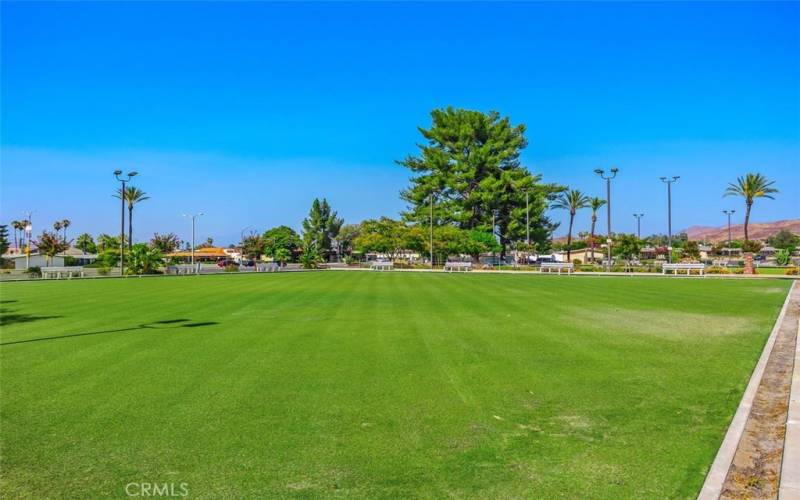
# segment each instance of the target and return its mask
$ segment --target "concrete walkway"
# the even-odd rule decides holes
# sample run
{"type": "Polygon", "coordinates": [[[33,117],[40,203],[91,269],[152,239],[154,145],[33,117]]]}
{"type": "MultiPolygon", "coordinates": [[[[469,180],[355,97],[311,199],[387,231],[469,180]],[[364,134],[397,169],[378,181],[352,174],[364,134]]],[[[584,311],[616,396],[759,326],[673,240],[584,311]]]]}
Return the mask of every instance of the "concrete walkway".
{"type": "Polygon", "coordinates": [[[705,500],[724,498],[775,498],[788,499],[800,499],[800,344],[797,339],[800,326],[800,287],[794,282],[751,378],[698,498],[705,500]]]}

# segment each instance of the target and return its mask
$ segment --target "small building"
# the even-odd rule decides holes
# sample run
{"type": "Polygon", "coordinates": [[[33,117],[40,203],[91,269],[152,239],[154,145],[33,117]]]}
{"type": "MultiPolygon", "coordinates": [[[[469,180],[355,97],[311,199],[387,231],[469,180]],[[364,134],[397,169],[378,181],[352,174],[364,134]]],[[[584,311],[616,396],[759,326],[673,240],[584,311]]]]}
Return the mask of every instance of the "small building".
{"type": "Polygon", "coordinates": [[[90,264],[97,259],[97,254],[85,254],[82,250],[72,247],[63,252],[51,258],[37,251],[31,253],[29,257],[22,253],[7,254],[3,256],[4,259],[13,261],[15,270],[24,270],[30,267],[52,267],[75,266],[82,266],[90,264]]]}
{"type": "MultiPolygon", "coordinates": [[[[230,250],[228,249],[217,247],[200,247],[194,249],[194,258],[195,262],[216,262],[222,259],[230,259],[230,250]]],[[[168,259],[190,260],[192,257],[192,250],[180,250],[164,255],[168,259]]]]}
{"type": "MultiPolygon", "coordinates": [[[[604,249],[596,246],[595,249],[588,248],[572,250],[569,257],[570,262],[580,261],[583,264],[591,262],[601,262],[606,254],[604,249]]],[[[554,261],[557,262],[567,262],[567,251],[559,251],[553,253],[554,261]]]]}

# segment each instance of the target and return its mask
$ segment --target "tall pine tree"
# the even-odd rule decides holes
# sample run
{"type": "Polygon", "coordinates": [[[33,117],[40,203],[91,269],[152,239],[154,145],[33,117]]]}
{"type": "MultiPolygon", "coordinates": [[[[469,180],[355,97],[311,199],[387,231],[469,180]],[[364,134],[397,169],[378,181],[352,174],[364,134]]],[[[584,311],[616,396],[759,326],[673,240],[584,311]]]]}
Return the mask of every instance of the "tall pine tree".
{"type": "Polygon", "coordinates": [[[433,217],[435,225],[450,224],[463,229],[492,230],[493,210],[497,214],[495,231],[499,236],[504,252],[507,245],[516,241],[524,241],[526,234],[526,192],[528,193],[531,242],[542,248],[546,247],[555,225],[544,215],[549,202],[565,188],[554,184],[542,184],[540,175],[534,175],[520,163],[520,153],[527,145],[524,125],[512,126],[509,119],[494,111],[487,113],[450,107],[432,111],[432,126],[428,129],[418,128],[426,142],[419,145],[419,156],[409,156],[398,163],[408,168],[414,173],[409,188],[401,192],[401,198],[410,204],[404,216],[407,220],[422,223],[429,222],[431,197],[434,197],[433,217]]]}
{"type": "Polygon", "coordinates": [[[314,199],[308,217],[302,222],[303,230],[303,238],[304,246],[315,248],[317,253],[326,260],[330,254],[332,245],[332,241],[336,238],[343,223],[342,219],[337,217],[337,213],[332,210],[326,199],[314,199]]]}

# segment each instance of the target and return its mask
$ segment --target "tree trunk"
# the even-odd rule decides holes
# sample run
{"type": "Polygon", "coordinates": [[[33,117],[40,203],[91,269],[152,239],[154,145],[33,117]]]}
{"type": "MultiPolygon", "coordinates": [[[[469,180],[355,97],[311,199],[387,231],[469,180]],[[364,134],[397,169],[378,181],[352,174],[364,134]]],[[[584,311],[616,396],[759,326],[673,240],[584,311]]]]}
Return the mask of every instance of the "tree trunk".
{"type": "Polygon", "coordinates": [[[747,201],[746,204],[746,212],[744,224],[744,232],[745,242],[749,241],[749,236],[748,229],[750,214],[752,203],[752,201],[747,201]]]}
{"type": "Polygon", "coordinates": [[[571,212],[570,215],[570,220],[568,232],[567,247],[567,262],[571,262],[571,243],[572,239],[571,237],[571,233],[573,226],[574,216],[575,214],[571,212]]]}
{"type": "Polygon", "coordinates": [[[128,222],[129,220],[128,237],[128,245],[130,251],[132,248],[132,222],[133,206],[129,204],[129,217],[128,222]]]}

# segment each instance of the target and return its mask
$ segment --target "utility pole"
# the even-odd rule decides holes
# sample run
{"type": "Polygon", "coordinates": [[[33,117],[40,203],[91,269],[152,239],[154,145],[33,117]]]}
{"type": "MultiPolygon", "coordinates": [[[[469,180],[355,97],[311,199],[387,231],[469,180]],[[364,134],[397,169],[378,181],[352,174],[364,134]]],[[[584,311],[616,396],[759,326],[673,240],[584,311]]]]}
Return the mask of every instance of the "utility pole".
{"type": "Polygon", "coordinates": [[[607,271],[611,271],[612,241],[611,216],[611,179],[615,178],[619,170],[619,169],[613,166],[610,170],[611,175],[606,176],[604,169],[596,169],[595,173],[599,175],[602,179],[606,180],[607,188],[607,234],[607,271]]]}
{"type": "Polygon", "coordinates": [[[121,182],[121,189],[120,193],[121,205],[121,221],[120,244],[120,275],[124,277],[124,246],[125,224],[125,189],[126,183],[139,174],[135,171],[129,172],[125,178],[121,178],[122,171],[117,169],[114,173],[116,179],[121,182]]]}
{"type": "Polygon", "coordinates": [[[191,218],[192,227],[191,238],[191,263],[194,267],[195,255],[195,228],[196,218],[205,214],[202,212],[200,212],[196,214],[183,214],[184,218],[185,217],[191,218]]]}
{"type": "Polygon", "coordinates": [[[677,176],[672,176],[671,178],[663,177],[659,178],[662,182],[666,183],[667,187],[668,201],[668,262],[672,263],[672,241],[671,218],[671,185],[675,182],[681,177],[677,176]]]}
{"type": "Polygon", "coordinates": [[[31,243],[32,231],[32,215],[33,211],[27,211],[26,214],[26,224],[24,228],[24,237],[26,241],[25,247],[26,255],[26,269],[30,267],[30,253],[31,249],[30,247],[31,243]]]}
{"type": "Polygon", "coordinates": [[[637,219],[637,239],[641,240],[641,218],[645,215],[642,213],[636,214],[636,213],[632,215],[637,219]]]}
{"type": "Polygon", "coordinates": [[[530,234],[529,201],[529,191],[527,190],[525,191],[526,209],[526,245],[530,246],[530,234]]]}
{"type": "Polygon", "coordinates": [[[734,208],[729,210],[723,210],[723,213],[727,215],[728,231],[728,242],[729,254],[732,242],[731,219],[731,215],[736,212],[734,208]]]}
{"type": "Polygon", "coordinates": [[[430,195],[430,269],[433,270],[434,268],[433,245],[433,211],[434,195],[433,191],[430,195]]]}

